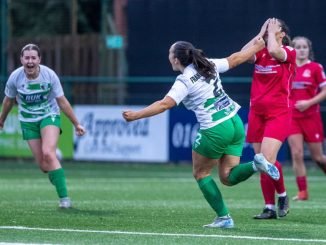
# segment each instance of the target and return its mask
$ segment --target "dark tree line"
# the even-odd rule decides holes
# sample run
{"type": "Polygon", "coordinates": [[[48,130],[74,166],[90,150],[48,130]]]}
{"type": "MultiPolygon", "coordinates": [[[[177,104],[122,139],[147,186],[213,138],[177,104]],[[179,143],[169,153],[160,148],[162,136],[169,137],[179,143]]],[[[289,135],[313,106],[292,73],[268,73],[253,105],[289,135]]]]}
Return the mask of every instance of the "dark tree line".
{"type": "MultiPolygon", "coordinates": [[[[71,33],[71,25],[73,14],[72,8],[73,0],[15,0],[9,1],[8,8],[8,21],[11,36],[15,37],[30,36],[45,36],[71,33]]],[[[101,0],[76,0],[77,8],[76,16],[77,22],[77,33],[81,34],[83,33],[96,32],[100,32],[100,23],[101,13],[100,8],[101,4],[101,0]]]]}

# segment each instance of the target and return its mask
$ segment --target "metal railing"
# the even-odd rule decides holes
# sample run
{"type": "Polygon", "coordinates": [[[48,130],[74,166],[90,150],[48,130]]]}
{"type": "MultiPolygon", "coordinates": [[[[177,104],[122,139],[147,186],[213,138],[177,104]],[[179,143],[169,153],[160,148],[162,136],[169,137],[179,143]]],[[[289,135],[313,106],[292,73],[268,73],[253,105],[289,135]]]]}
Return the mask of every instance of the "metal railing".
{"type": "MultiPolygon", "coordinates": [[[[176,77],[174,76],[139,76],[119,77],[97,76],[59,76],[64,89],[65,95],[72,104],[147,104],[159,99],[166,94],[174,82],[176,77]]],[[[232,98],[242,104],[247,103],[249,99],[251,77],[223,77],[222,82],[232,98]]],[[[0,79],[0,98],[2,102],[4,94],[3,93],[7,77],[2,76],[0,79]]]]}

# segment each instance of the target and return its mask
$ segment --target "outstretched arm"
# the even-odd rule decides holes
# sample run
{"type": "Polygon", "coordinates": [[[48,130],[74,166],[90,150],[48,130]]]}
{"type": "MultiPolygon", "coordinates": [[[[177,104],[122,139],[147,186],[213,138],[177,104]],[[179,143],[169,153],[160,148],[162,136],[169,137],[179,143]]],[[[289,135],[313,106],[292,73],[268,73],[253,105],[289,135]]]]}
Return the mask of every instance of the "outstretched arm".
{"type": "Polygon", "coordinates": [[[86,131],[84,127],[80,124],[77,118],[74,113],[70,103],[69,102],[64,95],[56,98],[58,104],[60,108],[70,120],[74,126],[75,127],[75,131],[78,136],[80,136],[84,135],[86,131]]]}
{"type": "Polygon", "coordinates": [[[226,58],[228,60],[229,66],[230,69],[235,67],[245,62],[249,59],[254,56],[255,52],[256,53],[265,47],[265,43],[263,39],[264,38],[259,37],[253,41],[253,45],[252,45],[249,47],[233,54],[226,58]]]}
{"type": "Polygon", "coordinates": [[[146,107],[138,111],[123,111],[123,116],[126,121],[132,121],[137,120],[143,118],[150,117],[161,113],[169,109],[170,109],[176,105],[176,103],[171,97],[167,96],[164,99],[157,101],[146,107]]]}
{"type": "Polygon", "coordinates": [[[6,96],[5,96],[3,100],[2,106],[2,110],[0,116],[0,128],[1,130],[4,126],[4,123],[9,113],[14,105],[15,101],[15,98],[10,98],[6,96]]]}
{"type": "MultiPolygon", "coordinates": [[[[255,41],[256,40],[261,37],[262,38],[263,38],[267,30],[268,25],[270,20],[270,18],[266,20],[262,26],[260,32],[244,46],[241,50],[244,50],[254,45],[255,41]]],[[[254,55],[251,55],[253,56],[248,59],[248,62],[253,63],[254,61],[254,55]]]]}

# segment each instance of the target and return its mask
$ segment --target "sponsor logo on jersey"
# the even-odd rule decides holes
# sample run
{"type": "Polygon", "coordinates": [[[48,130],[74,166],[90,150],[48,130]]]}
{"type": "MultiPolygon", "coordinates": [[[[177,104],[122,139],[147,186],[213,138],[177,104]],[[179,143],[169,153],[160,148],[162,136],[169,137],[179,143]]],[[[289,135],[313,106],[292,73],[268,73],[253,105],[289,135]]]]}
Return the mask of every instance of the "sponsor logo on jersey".
{"type": "Polygon", "coordinates": [[[26,103],[30,104],[31,103],[38,103],[44,101],[45,97],[40,93],[36,93],[38,94],[19,94],[20,98],[26,103]]]}
{"type": "Polygon", "coordinates": [[[301,81],[294,81],[296,82],[292,82],[292,89],[305,89],[309,86],[313,84],[311,82],[301,81]]]}
{"type": "Polygon", "coordinates": [[[256,73],[269,74],[276,73],[278,72],[274,69],[280,66],[279,64],[277,65],[270,65],[266,66],[258,65],[256,63],[255,67],[255,71],[256,73]]]}

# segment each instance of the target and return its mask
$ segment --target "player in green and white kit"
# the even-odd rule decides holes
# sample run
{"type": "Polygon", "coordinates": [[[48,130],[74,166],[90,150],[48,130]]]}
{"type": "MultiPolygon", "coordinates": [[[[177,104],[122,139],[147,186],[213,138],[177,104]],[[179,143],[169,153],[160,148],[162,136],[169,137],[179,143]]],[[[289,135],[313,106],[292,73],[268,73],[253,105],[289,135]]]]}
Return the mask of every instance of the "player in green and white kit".
{"type": "Polygon", "coordinates": [[[211,171],[215,165],[218,167],[219,175],[221,182],[226,185],[231,186],[245,180],[258,170],[269,174],[277,178],[278,171],[273,165],[269,164],[265,161],[255,161],[247,163],[239,164],[243,146],[245,135],[243,123],[237,113],[240,106],[229,97],[223,89],[219,75],[220,72],[224,72],[248,60],[251,56],[264,47],[264,43],[262,39],[258,38],[253,46],[249,49],[235,53],[228,57],[223,59],[209,59],[205,57],[202,51],[197,49],[189,42],[181,41],[174,43],[169,50],[169,59],[173,70],[181,72],[170,90],[164,98],[139,111],[124,111],[123,116],[127,121],[131,121],[156,115],[177,105],[182,101],[186,108],[195,112],[200,128],[193,146],[192,156],[193,162],[193,174],[205,198],[217,216],[212,223],[203,227],[222,228],[230,228],[234,227],[234,223],[224,202],[220,191],[215,182],[211,176],[211,171]]]}
{"type": "Polygon", "coordinates": [[[21,51],[21,59],[22,67],[19,68],[12,72],[6,84],[5,95],[0,116],[0,129],[4,127],[5,121],[16,100],[18,104],[19,114],[19,119],[21,124],[23,139],[27,141],[30,148],[40,168],[44,173],[48,173],[50,181],[55,187],[60,200],[59,207],[63,208],[67,208],[71,207],[71,201],[68,196],[64,171],[56,155],[56,151],[58,140],[60,133],[60,109],[64,112],[74,125],[77,135],[82,136],[85,132],[84,127],[80,125],[76,117],[70,104],[64,95],[64,93],[58,77],[54,71],[44,65],[40,65],[41,58],[40,53],[40,49],[35,44],[27,44],[21,51]]]}

